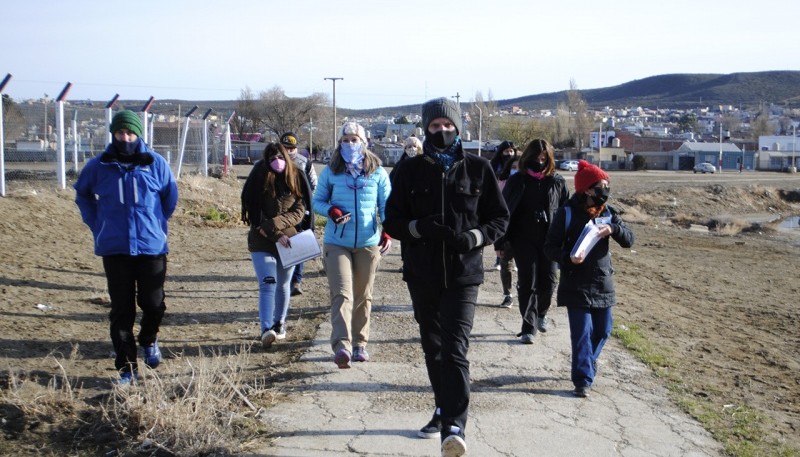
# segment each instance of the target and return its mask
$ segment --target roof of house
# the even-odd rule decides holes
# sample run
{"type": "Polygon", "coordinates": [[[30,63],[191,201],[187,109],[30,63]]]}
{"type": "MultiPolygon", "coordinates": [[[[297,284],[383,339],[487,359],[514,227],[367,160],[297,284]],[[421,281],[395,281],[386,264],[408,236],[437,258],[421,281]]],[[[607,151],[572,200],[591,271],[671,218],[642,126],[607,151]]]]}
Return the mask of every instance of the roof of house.
{"type": "Polygon", "coordinates": [[[680,151],[695,152],[719,152],[720,150],[724,152],[741,152],[741,149],[737,145],[732,143],[704,142],[692,142],[686,141],[679,148],[680,151]]]}

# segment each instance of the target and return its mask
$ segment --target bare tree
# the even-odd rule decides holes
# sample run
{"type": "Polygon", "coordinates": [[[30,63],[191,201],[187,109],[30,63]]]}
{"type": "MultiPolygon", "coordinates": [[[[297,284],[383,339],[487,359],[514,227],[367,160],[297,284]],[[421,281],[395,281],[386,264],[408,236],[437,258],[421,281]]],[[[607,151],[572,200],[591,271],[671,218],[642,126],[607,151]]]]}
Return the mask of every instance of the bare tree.
{"type": "Polygon", "coordinates": [[[506,116],[496,121],[496,133],[498,139],[513,141],[518,148],[524,149],[530,141],[540,138],[546,139],[552,142],[552,131],[545,123],[539,120],[526,117],[516,116],[506,116]]]}
{"type": "Polygon", "coordinates": [[[4,135],[7,140],[14,140],[25,139],[27,135],[26,128],[27,130],[26,123],[23,113],[15,101],[11,97],[4,93],[2,96],[3,120],[4,135]]]}
{"type": "Polygon", "coordinates": [[[253,92],[249,87],[245,87],[240,93],[236,107],[236,114],[231,122],[232,130],[240,136],[240,137],[247,133],[255,133],[259,131],[263,121],[260,117],[260,113],[258,107],[258,103],[253,92]]]}
{"type": "Polygon", "coordinates": [[[287,96],[281,87],[277,86],[260,94],[260,111],[265,131],[270,132],[278,136],[290,131],[298,132],[314,118],[320,119],[323,112],[327,110],[328,101],[327,96],[321,93],[315,93],[307,97],[292,98],[287,96]]]}
{"type": "Polygon", "coordinates": [[[587,105],[580,92],[574,79],[570,79],[570,88],[567,92],[567,100],[569,111],[573,117],[572,130],[572,136],[575,141],[575,146],[579,151],[583,148],[590,129],[590,120],[587,115],[587,105]]]}
{"type": "Polygon", "coordinates": [[[489,100],[485,100],[481,91],[476,91],[474,100],[469,107],[468,114],[471,121],[469,128],[470,133],[473,139],[477,139],[480,137],[485,140],[492,137],[494,132],[494,115],[497,111],[497,103],[493,100],[490,89],[488,99],[489,100]],[[478,131],[480,125],[482,128],[482,136],[478,131]]]}

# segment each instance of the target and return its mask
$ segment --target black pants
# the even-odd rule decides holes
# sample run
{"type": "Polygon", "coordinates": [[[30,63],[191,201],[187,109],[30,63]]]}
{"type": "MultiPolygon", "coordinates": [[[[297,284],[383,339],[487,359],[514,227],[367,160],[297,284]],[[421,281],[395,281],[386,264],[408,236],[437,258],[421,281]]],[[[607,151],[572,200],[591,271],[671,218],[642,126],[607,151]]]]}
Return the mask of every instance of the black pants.
{"type": "Polygon", "coordinates": [[[165,296],[164,289],[167,261],[166,255],[154,256],[137,256],[116,255],[102,257],[111,301],[110,324],[110,333],[113,346],[116,353],[115,368],[121,372],[137,369],[137,348],[133,333],[133,327],[135,322],[137,302],[142,311],[142,316],[138,341],[140,346],[147,346],[155,341],[166,307],[164,302],[165,296]]]}
{"type": "Polygon", "coordinates": [[[543,251],[543,243],[536,243],[532,240],[520,240],[514,239],[512,243],[515,261],[518,268],[518,295],[519,309],[523,319],[521,333],[537,334],[536,325],[538,320],[546,315],[551,305],[552,298],[556,277],[557,264],[548,260],[543,251]]]}
{"type": "Polygon", "coordinates": [[[512,282],[512,278],[514,267],[514,258],[513,247],[510,242],[506,241],[503,247],[504,254],[500,261],[500,267],[501,265],[500,274],[501,282],[503,290],[503,294],[506,296],[511,294],[512,282]]]}
{"type": "Polygon", "coordinates": [[[442,440],[448,436],[450,426],[456,426],[461,430],[459,434],[463,436],[467,420],[470,391],[468,351],[479,285],[444,288],[428,283],[408,283],[415,319],[419,325],[422,347],[424,352],[427,371],[434,394],[436,406],[441,409],[442,431],[442,440]]]}

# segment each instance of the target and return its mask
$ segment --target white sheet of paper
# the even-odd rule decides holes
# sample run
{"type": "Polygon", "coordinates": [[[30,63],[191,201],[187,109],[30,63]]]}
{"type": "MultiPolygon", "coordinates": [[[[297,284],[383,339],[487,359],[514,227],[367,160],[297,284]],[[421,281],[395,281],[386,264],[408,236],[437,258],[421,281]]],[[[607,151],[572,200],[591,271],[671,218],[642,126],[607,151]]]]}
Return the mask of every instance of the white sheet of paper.
{"type": "Polygon", "coordinates": [[[592,221],[590,220],[585,226],[571,253],[572,257],[580,256],[584,258],[588,255],[591,250],[602,237],[599,236],[599,231],[598,224],[606,224],[610,223],[610,217],[599,217],[592,221]]]}
{"type": "Polygon", "coordinates": [[[312,230],[308,229],[301,232],[290,238],[291,248],[286,248],[277,242],[277,248],[283,268],[287,268],[312,259],[321,256],[321,249],[316,239],[312,230]]]}

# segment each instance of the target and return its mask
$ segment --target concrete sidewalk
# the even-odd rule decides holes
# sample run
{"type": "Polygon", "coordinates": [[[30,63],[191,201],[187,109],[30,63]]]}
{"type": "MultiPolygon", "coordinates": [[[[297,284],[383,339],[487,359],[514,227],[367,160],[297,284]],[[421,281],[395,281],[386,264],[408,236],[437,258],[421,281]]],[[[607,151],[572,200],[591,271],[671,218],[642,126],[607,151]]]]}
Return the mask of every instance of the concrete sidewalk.
{"type": "MultiPolygon", "coordinates": [[[[469,456],[722,456],[722,448],[701,426],[669,401],[666,392],[646,367],[633,358],[612,338],[599,361],[599,376],[587,400],[571,396],[569,331],[564,308],[551,309],[551,331],[537,335],[534,345],[521,345],[515,336],[521,322],[516,305],[510,309],[496,307],[502,299],[497,272],[487,271],[487,283],[482,287],[470,346],[472,393],[466,435],[469,456]]],[[[381,265],[373,306],[371,341],[368,347],[372,360],[342,371],[335,366],[329,342],[330,323],[322,325],[311,349],[302,358],[299,369],[306,375],[289,390],[287,399],[266,412],[265,419],[273,432],[274,441],[254,455],[293,457],[336,456],[440,456],[440,439],[419,439],[415,432],[428,421],[433,411],[433,398],[427,379],[416,325],[404,287],[394,259],[381,265]]]]}

